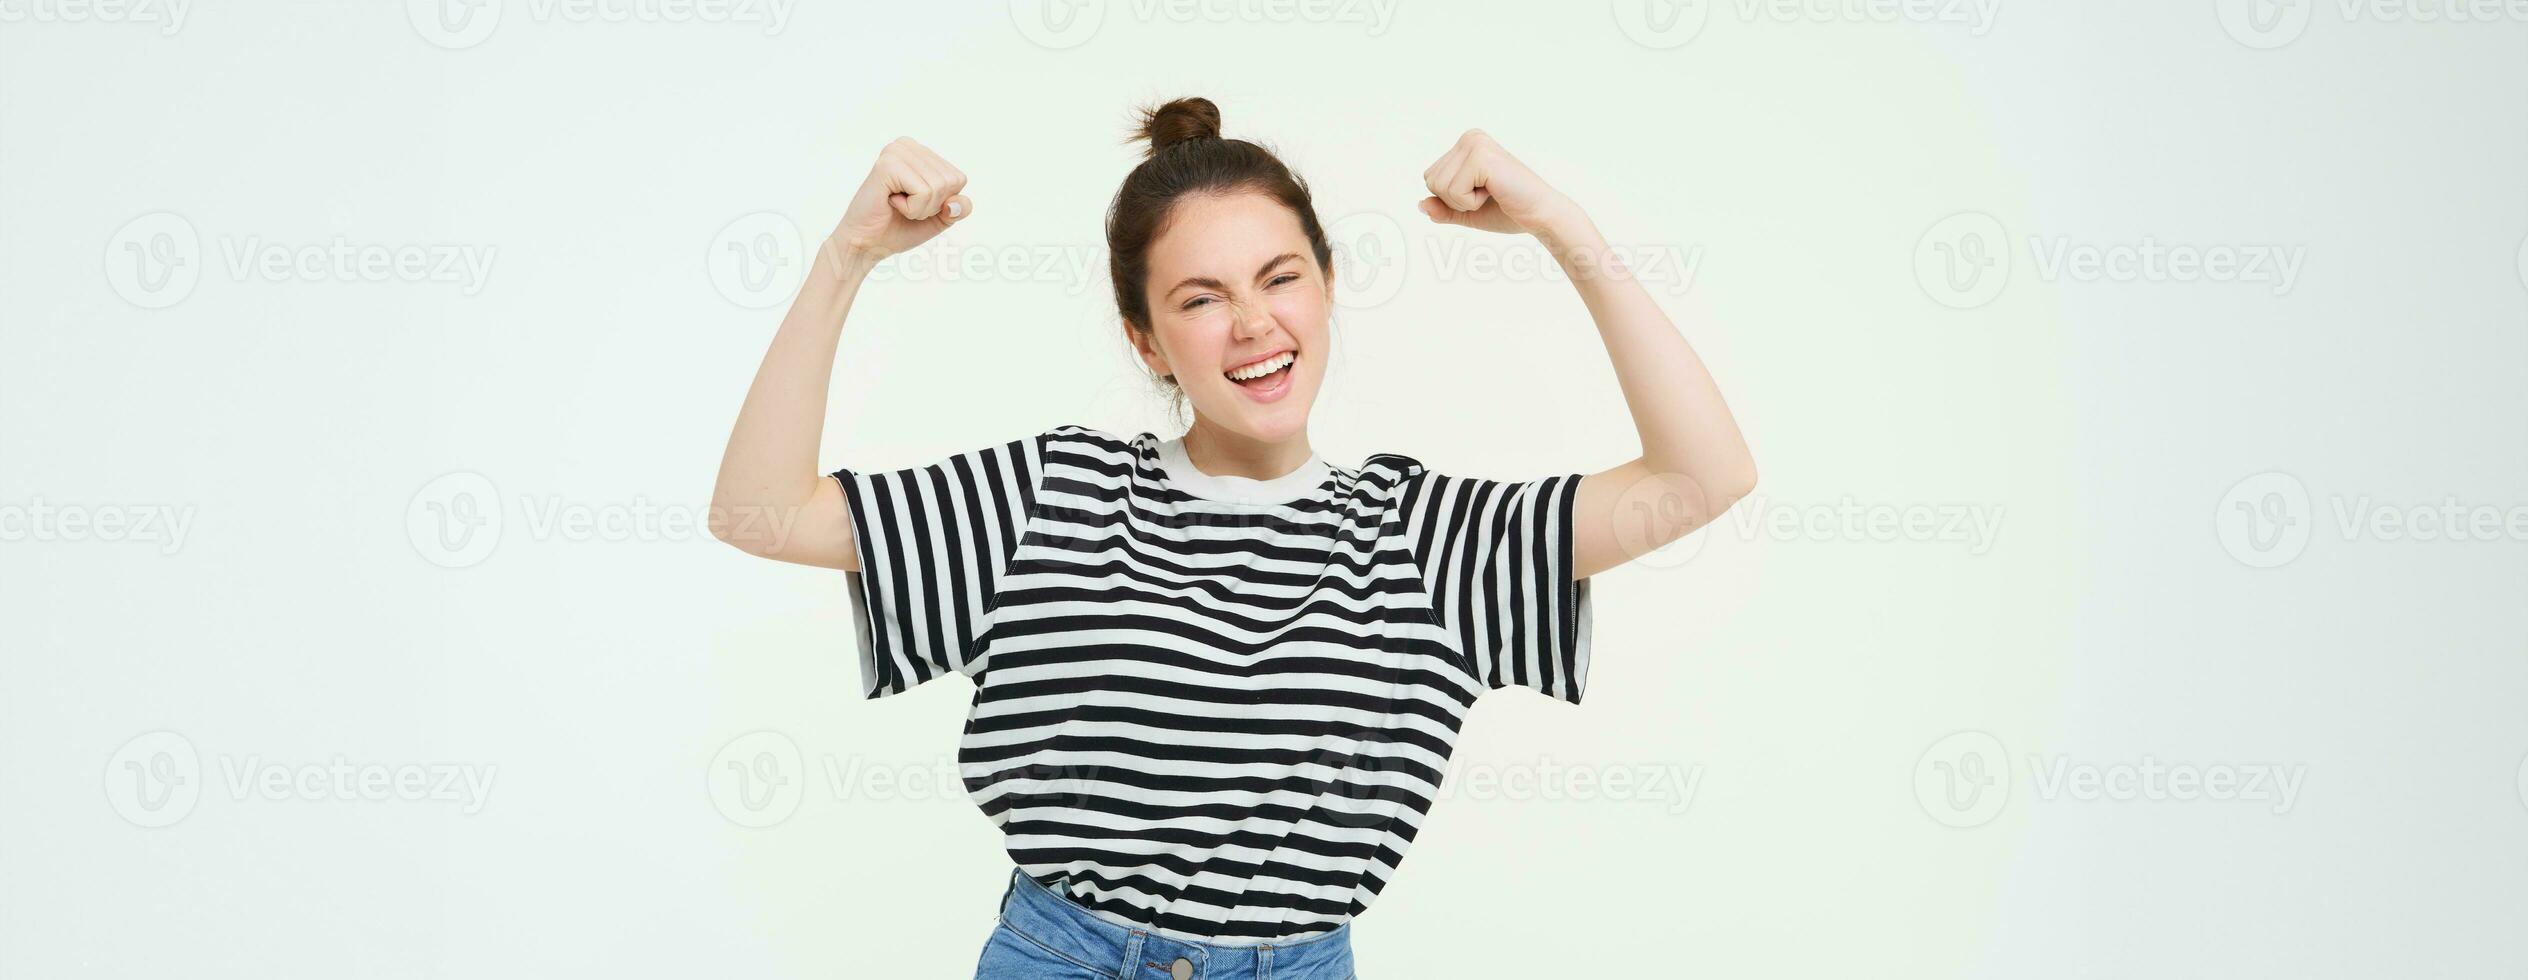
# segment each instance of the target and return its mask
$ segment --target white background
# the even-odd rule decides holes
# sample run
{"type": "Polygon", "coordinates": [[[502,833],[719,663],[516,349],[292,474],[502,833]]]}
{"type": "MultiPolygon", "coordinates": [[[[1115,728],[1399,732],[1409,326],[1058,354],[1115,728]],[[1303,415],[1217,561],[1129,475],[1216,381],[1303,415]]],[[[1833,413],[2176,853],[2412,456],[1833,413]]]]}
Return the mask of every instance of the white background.
{"type": "Polygon", "coordinates": [[[271,3],[122,8],[0,1],[0,972],[14,976],[967,976],[1007,868],[988,822],[935,774],[948,769],[969,688],[947,680],[890,701],[860,702],[841,575],[749,559],[698,530],[724,437],[798,270],[886,139],[910,134],[966,170],[977,216],[869,286],[843,335],[825,465],[906,466],[1065,423],[1174,433],[1119,337],[1099,249],[1101,209],[1138,151],[1120,144],[1132,105],[1200,93],[1311,179],[1347,258],[1336,367],[1311,431],[1330,461],[1405,451],[1443,471],[1508,479],[1605,467],[1637,448],[1597,337],[1568,286],[1534,273],[1532,247],[1423,223],[1419,174],[1464,128],[1481,126],[1583,204],[1616,244],[1678,260],[1653,288],[1712,365],[1758,452],[1764,485],[1720,526],[1596,581],[1595,669],[1582,707],[1504,692],[1470,718],[1448,794],[1357,938],[1364,976],[2517,977],[2527,970],[2528,391],[2528,7],[2438,2],[1842,4],[1095,3],[754,7],[271,3]]]}

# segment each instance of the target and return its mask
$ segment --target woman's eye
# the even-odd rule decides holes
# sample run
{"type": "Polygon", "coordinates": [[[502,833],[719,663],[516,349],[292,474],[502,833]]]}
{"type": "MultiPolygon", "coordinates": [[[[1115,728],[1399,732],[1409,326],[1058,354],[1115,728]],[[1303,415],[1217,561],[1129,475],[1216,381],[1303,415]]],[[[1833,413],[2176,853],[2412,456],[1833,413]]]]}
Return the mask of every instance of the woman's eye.
{"type": "MultiPolygon", "coordinates": [[[[1206,295],[1192,298],[1180,306],[1181,311],[1191,311],[1216,302],[1218,298],[1206,295]]],[[[1268,287],[1275,287],[1300,280],[1301,275],[1295,271],[1279,275],[1268,281],[1268,287]]]]}

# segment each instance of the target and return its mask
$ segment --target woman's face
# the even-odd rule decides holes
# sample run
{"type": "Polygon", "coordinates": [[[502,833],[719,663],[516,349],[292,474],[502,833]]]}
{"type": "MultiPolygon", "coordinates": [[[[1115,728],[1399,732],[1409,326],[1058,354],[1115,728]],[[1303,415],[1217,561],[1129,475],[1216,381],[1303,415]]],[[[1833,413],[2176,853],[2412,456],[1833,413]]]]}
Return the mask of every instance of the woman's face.
{"type": "Polygon", "coordinates": [[[1177,200],[1163,233],[1151,244],[1146,285],[1151,333],[1128,331],[1138,352],[1153,372],[1174,376],[1200,418],[1229,431],[1263,442],[1282,442],[1302,435],[1328,359],[1331,277],[1318,263],[1297,216],[1265,193],[1245,192],[1226,195],[1198,195],[1177,200]]]}

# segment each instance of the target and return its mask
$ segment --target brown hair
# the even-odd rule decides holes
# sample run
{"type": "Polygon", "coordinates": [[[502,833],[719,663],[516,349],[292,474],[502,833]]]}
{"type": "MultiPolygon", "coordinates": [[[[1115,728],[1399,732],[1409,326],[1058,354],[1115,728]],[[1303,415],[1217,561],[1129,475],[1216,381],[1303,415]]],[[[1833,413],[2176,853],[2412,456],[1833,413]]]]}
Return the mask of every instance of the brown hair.
{"type": "Polygon", "coordinates": [[[1148,142],[1146,158],[1127,175],[1108,209],[1106,228],[1111,280],[1126,329],[1145,334],[1152,328],[1146,291],[1149,247],[1165,228],[1174,204],[1185,196],[1254,190],[1268,195],[1296,214],[1320,270],[1331,269],[1331,251],[1306,183],[1263,146],[1245,140],[1221,138],[1221,112],[1209,99],[1188,96],[1140,111],[1140,121],[1130,140],[1148,142]]]}

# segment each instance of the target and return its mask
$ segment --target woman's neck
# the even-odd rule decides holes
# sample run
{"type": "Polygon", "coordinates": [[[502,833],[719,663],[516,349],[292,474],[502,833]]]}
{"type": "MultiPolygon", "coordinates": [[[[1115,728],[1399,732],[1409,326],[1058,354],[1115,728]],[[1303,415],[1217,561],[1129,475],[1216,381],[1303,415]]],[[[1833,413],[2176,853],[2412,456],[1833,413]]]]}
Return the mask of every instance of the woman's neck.
{"type": "Polygon", "coordinates": [[[1296,471],[1314,454],[1304,432],[1282,442],[1265,442],[1221,430],[1198,418],[1181,440],[1187,459],[1199,471],[1209,476],[1240,477],[1257,480],[1273,480],[1296,471]]]}

